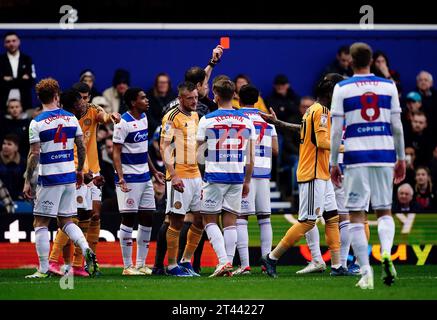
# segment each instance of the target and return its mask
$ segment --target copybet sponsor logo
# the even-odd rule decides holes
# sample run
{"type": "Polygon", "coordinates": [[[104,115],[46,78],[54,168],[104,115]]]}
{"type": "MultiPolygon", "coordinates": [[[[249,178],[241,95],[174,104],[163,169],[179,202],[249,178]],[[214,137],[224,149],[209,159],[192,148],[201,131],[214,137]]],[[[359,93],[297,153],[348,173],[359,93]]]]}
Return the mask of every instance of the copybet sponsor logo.
{"type": "Polygon", "coordinates": [[[64,159],[69,159],[71,158],[71,154],[54,154],[53,156],[52,154],[50,158],[53,160],[64,159]]]}
{"type": "Polygon", "coordinates": [[[134,137],[134,142],[141,142],[146,141],[148,137],[147,133],[143,133],[137,132],[134,137]]]}

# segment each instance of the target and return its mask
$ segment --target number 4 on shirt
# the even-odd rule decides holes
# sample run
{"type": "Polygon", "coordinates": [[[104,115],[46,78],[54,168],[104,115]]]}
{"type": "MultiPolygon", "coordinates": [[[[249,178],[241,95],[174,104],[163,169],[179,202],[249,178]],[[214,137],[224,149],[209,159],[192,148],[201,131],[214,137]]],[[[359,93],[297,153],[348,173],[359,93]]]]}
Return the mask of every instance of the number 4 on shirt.
{"type": "Polygon", "coordinates": [[[54,143],[63,143],[63,149],[66,149],[67,137],[67,136],[66,132],[62,132],[63,125],[61,124],[59,125],[58,125],[54,138],[54,143]]]}

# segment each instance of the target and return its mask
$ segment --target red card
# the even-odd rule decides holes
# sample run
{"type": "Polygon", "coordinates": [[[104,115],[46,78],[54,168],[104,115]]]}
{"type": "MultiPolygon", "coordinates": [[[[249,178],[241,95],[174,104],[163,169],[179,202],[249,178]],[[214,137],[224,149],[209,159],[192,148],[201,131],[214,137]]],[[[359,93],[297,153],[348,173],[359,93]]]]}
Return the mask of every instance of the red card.
{"type": "Polygon", "coordinates": [[[221,37],[220,40],[220,44],[223,48],[224,49],[229,49],[230,47],[230,38],[228,37],[221,37]]]}

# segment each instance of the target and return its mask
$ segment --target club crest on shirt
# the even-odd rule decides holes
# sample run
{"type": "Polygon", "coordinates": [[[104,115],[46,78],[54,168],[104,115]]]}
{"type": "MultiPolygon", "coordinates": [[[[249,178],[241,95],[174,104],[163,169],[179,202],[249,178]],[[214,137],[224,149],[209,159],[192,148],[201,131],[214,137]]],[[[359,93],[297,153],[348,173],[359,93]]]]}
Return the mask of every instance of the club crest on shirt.
{"type": "Polygon", "coordinates": [[[130,198],[129,197],[126,201],[126,203],[127,207],[133,208],[131,207],[133,207],[135,202],[134,199],[130,198]]]}
{"type": "Polygon", "coordinates": [[[168,120],[165,124],[164,128],[164,132],[169,132],[171,128],[171,122],[169,121],[168,120]]]}
{"type": "Polygon", "coordinates": [[[327,127],[328,123],[328,115],[324,114],[321,115],[320,126],[323,127],[327,127]]]}
{"type": "Polygon", "coordinates": [[[86,126],[90,126],[91,124],[91,119],[85,119],[84,122],[85,127],[86,126]]]}

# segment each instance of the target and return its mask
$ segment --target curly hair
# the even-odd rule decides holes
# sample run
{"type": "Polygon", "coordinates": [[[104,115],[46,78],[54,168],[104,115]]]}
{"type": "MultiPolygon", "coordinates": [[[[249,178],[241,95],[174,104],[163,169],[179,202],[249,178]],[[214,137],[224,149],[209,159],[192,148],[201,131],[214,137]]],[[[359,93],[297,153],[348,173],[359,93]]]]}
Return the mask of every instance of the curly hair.
{"type": "Polygon", "coordinates": [[[53,102],[54,97],[60,93],[60,88],[59,84],[56,79],[50,78],[45,78],[36,84],[36,92],[39,99],[43,104],[48,104],[52,102],[53,102]]]}

